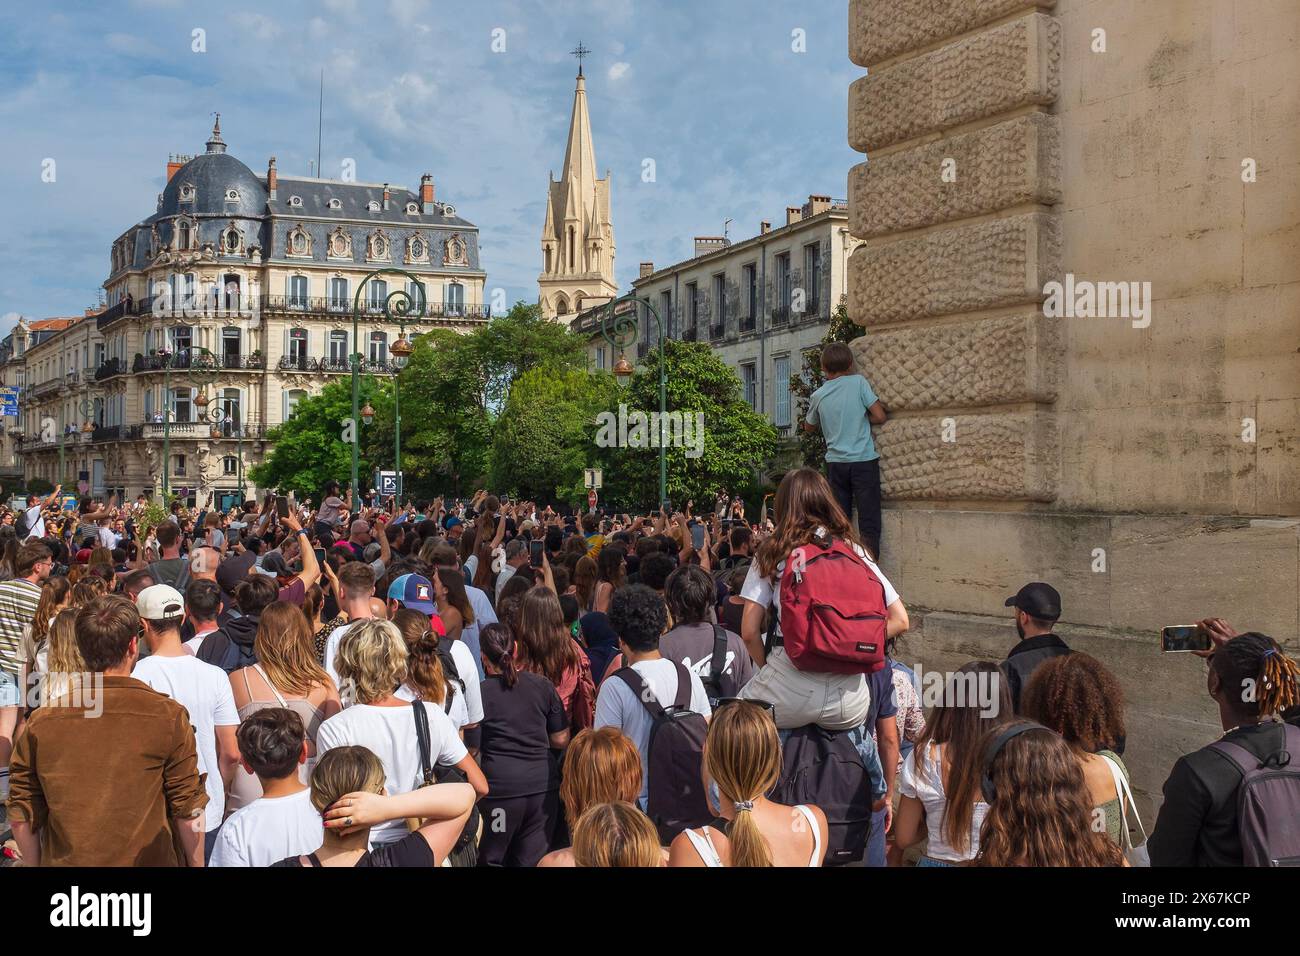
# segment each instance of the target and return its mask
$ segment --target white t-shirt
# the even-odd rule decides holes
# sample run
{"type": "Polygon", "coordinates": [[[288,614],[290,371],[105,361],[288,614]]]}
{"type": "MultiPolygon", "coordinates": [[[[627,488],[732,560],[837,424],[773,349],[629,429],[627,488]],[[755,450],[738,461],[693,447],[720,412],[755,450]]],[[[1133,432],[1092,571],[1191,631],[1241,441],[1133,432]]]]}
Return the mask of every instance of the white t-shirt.
{"type": "MultiPolygon", "coordinates": [[[[653,719],[637,695],[619,678],[611,677],[601,683],[597,699],[593,727],[614,726],[635,743],[640,754],[643,774],[643,782],[640,800],[644,809],[648,795],[648,751],[653,719]]],[[[642,661],[631,664],[663,707],[671,706],[676,698],[679,683],[674,661],[662,659],[642,661]]],[[[691,683],[690,710],[707,718],[712,715],[707,694],[698,676],[687,670],[691,683]]]]}
{"type": "Polygon", "coordinates": [[[137,661],[132,676],[183,705],[187,710],[195,735],[199,772],[207,774],[205,786],[209,799],[205,812],[205,832],[211,832],[221,825],[224,814],[224,786],[218,760],[215,728],[221,726],[237,726],[240,722],[228,676],[221,668],[201,661],[189,654],[177,657],[161,657],[155,654],[137,661]]]}
{"type": "Polygon", "coordinates": [[[956,850],[946,841],[943,824],[947,800],[943,785],[941,765],[942,745],[926,744],[926,753],[917,767],[917,749],[907,755],[898,779],[899,794],[920,800],[924,807],[929,838],[927,855],[936,860],[948,862],[962,862],[974,859],[978,852],[981,826],[989,807],[983,800],[977,800],[973,808],[968,849],[963,853],[956,850]]]}
{"type": "Polygon", "coordinates": [[[98,545],[109,549],[110,551],[117,547],[118,537],[111,527],[102,525],[97,528],[97,541],[98,545]]]}
{"type": "Polygon", "coordinates": [[[209,865],[213,867],[267,867],[283,859],[306,855],[319,849],[323,843],[323,818],[311,802],[311,792],[309,788],[298,793],[276,798],[262,797],[233,813],[225,823],[216,841],[209,865]]]}
{"type": "MultiPolygon", "coordinates": [[[[318,758],[333,748],[350,745],[365,746],[380,759],[384,767],[388,795],[397,795],[409,792],[423,785],[423,773],[412,706],[384,707],[356,703],[320,724],[317,739],[318,758]]],[[[450,766],[458,763],[469,754],[451,721],[438,705],[425,702],[424,706],[429,718],[431,762],[436,765],[450,766]]],[[[405,820],[395,820],[378,825],[371,830],[371,844],[393,843],[407,834],[405,820]]]]}
{"type": "MultiPolygon", "coordinates": [[[[757,561],[750,563],[749,570],[739,595],[745,599],[766,606],[774,606],[779,613],[779,587],[774,586],[774,579],[760,574],[757,561]]],[[[853,545],[855,552],[863,559],[883,585],[886,608],[899,599],[899,595],[893,585],[861,546],[853,545]]],[[[774,577],[778,583],[784,570],[786,562],[781,560],[776,567],[774,577]]]]}
{"type": "MultiPolygon", "coordinates": [[[[468,723],[468,712],[464,694],[458,689],[453,698],[450,710],[446,710],[444,701],[444,711],[455,728],[459,731],[468,723]]],[[[418,694],[409,685],[404,683],[396,690],[394,695],[400,699],[408,702],[418,699],[418,694]]]]}
{"type": "Polygon", "coordinates": [[[41,505],[38,504],[26,510],[26,521],[28,528],[28,539],[35,538],[43,538],[45,534],[45,524],[41,512],[41,505]]]}
{"type": "Polygon", "coordinates": [[[335,659],[343,636],[355,621],[350,621],[337,627],[331,631],[326,641],[323,664],[325,669],[333,680],[336,686],[341,689],[342,685],[335,666],[335,659]]]}

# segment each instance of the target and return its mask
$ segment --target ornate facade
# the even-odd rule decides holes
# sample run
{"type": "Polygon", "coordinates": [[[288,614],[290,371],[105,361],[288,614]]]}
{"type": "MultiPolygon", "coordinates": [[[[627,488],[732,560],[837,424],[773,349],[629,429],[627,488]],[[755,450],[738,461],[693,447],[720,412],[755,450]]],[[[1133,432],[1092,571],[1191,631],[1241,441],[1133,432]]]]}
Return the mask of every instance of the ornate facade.
{"type": "MultiPolygon", "coordinates": [[[[352,353],[359,350],[366,373],[391,374],[389,347],[400,336],[398,321],[383,316],[385,303],[400,293],[425,302],[424,317],[406,323],[408,339],[439,326],[464,330],[487,321],[476,227],[434,197],[433,177],[424,174],[418,192],[383,184],[279,176],[273,156],[263,177],[227,152],[218,121],[203,154],[169,162],[167,183],[153,215],[122,233],[112,244],[110,274],[104,285],[109,306],[80,325],[92,330],[94,365],[81,364],[74,392],[65,396],[55,426],[78,444],[75,462],[41,437],[45,408],[27,405],[22,416],[21,456],[26,478],[75,479],[74,470],[88,472],[94,492],[116,490],[130,496],[160,488],[165,467],[169,486],[194,500],[215,491],[220,502],[238,494],[240,477],[270,451],[266,431],[289,417],[298,403],[337,375],[350,375],[352,353]],[[352,340],[353,309],[358,302],[362,315],[357,343],[352,340]],[[400,270],[412,277],[392,274],[365,280],[378,269],[400,270]],[[170,446],[164,462],[164,429],[170,446]]],[[[34,391],[51,378],[28,363],[26,381],[34,391]]]]}

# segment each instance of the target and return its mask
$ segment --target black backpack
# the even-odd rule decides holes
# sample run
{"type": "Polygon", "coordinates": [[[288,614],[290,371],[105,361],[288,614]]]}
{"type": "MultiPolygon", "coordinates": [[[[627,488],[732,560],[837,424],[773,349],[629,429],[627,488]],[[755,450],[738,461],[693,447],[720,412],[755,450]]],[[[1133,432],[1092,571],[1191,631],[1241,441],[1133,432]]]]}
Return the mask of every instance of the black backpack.
{"type": "Polygon", "coordinates": [[[719,699],[725,696],[722,691],[721,681],[726,664],[727,646],[727,635],[725,629],[714,623],[714,642],[708,675],[700,678],[708,696],[711,707],[716,707],[719,699]]]}
{"type": "Polygon", "coordinates": [[[449,714],[454,700],[454,693],[464,694],[466,685],[464,679],[460,677],[457,666],[444,638],[439,638],[437,648],[438,657],[447,681],[453,684],[454,688],[449,688],[444,698],[444,712],[449,714]]]}
{"type": "Polygon", "coordinates": [[[31,530],[28,524],[27,517],[27,513],[24,509],[23,511],[18,512],[15,522],[15,530],[18,542],[22,544],[29,535],[31,530]]]}
{"type": "Polygon", "coordinates": [[[646,811],[657,829],[662,843],[667,846],[681,831],[707,824],[714,816],[708,807],[702,779],[703,747],[708,728],[707,719],[689,709],[691,694],[690,672],[679,662],[673,661],[678,680],[676,699],[671,707],[663,708],[638,672],[631,667],[624,667],[612,675],[621,679],[641,702],[653,719],[647,753],[648,798],[646,811]]]}
{"type": "MultiPolygon", "coordinates": [[[[440,783],[468,783],[468,776],[457,766],[432,765],[431,742],[431,731],[424,701],[414,700],[412,704],[417,736],[417,742],[422,770],[422,787],[440,783]]],[[[482,826],[482,819],[477,801],[458,839],[447,857],[453,867],[474,867],[478,864],[479,850],[478,844],[482,826]]]]}
{"type": "Polygon", "coordinates": [[[244,646],[231,639],[221,628],[206,635],[197,655],[200,660],[220,667],[227,675],[239,669],[256,664],[257,659],[251,646],[244,646]],[[207,649],[211,642],[212,650],[207,649]]]}
{"type": "Polygon", "coordinates": [[[1300,728],[1281,722],[1279,748],[1262,760],[1240,745],[1222,740],[1212,744],[1211,748],[1230,760],[1241,772],[1243,778],[1237,794],[1237,826],[1243,854],[1243,865],[1257,867],[1300,867],[1300,759],[1300,728]]]}
{"type": "Polygon", "coordinates": [[[832,732],[813,724],[792,731],[783,748],[783,772],[770,797],[773,801],[790,806],[804,804],[820,807],[828,822],[828,841],[824,865],[830,866],[860,861],[864,855],[872,817],[872,791],[870,781],[858,750],[846,732],[832,732]]]}

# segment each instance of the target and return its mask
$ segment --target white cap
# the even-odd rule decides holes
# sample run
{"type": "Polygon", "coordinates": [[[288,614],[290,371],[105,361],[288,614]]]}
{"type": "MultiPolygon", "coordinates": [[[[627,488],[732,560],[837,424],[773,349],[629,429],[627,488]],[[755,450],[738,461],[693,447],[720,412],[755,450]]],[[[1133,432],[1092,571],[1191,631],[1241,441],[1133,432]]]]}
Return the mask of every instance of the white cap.
{"type": "Polygon", "coordinates": [[[178,590],[166,584],[156,584],[142,590],[137,597],[136,609],[142,619],[151,620],[166,620],[179,619],[184,616],[184,599],[178,590]]]}

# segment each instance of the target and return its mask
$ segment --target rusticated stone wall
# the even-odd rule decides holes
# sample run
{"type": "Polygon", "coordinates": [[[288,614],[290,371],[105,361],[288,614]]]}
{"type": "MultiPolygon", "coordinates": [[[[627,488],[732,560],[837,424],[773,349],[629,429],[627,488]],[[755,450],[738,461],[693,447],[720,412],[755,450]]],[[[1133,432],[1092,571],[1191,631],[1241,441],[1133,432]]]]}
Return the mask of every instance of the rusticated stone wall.
{"type": "Polygon", "coordinates": [[[1060,635],[1109,664],[1125,688],[1130,764],[1149,827],[1163,781],[1176,757],[1217,737],[1217,711],[1206,694],[1200,661],[1158,652],[1158,628],[1216,614],[1300,648],[1300,109],[1300,4],[1275,0],[1245,6],[1205,0],[1147,0],[1137,5],[1085,0],[849,0],[849,56],[866,71],[849,88],[848,141],[865,156],[849,173],[850,231],[863,242],[849,260],[849,311],[864,333],[852,346],[859,366],[891,411],[877,435],[886,503],[883,562],[913,614],[901,656],[932,669],[952,668],[974,658],[1001,660],[1017,641],[1003,599],[1028,580],[1051,580],[1063,594],[1060,635]],[[1044,286],[1067,276],[1098,282],[1151,282],[1151,316],[1146,325],[1126,317],[1050,318],[1043,313],[1044,286]]]}

